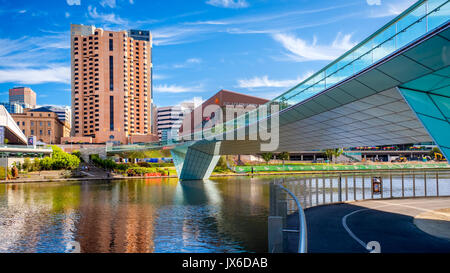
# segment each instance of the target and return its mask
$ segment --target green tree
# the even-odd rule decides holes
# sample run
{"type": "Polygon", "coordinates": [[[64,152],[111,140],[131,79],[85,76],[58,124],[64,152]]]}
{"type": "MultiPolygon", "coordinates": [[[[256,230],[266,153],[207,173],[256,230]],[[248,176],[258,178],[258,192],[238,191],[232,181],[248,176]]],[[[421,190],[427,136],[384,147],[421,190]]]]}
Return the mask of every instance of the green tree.
{"type": "Polygon", "coordinates": [[[276,157],[281,160],[282,160],[283,164],[282,162],[283,166],[285,164],[285,160],[289,160],[290,158],[290,156],[288,152],[283,152],[281,153],[276,157]]]}
{"type": "Polygon", "coordinates": [[[262,153],[261,155],[264,161],[266,161],[266,164],[270,163],[269,162],[273,157],[273,153],[269,152],[265,152],[267,153],[262,153]]]}
{"type": "Polygon", "coordinates": [[[22,166],[24,171],[28,172],[31,171],[32,165],[31,160],[30,158],[26,158],[25,157],[24,162],[22,166]]]}
{"type": "Polygon", "coordinates": [[[35,158],[33,162],[33,171],[39,171],[40,169],[40,160],[39,158],[35,158]]]}
{"type": "Polygon", "coordinates": [[[216,172],[223,172],[227,171],[228,167],[227,165],[226,158],[225,156],[221,156],[219,159],[219,160],[214,170],[216,172]]]}
{"type": "Polygon", "coordinates": [[[341,148],[338,148],[334,149],[327,149],[325,152],[325,154],[328,159],[334,163],[335,159],[339,157],[339,156],[343,154],[344,150],[341,148]]]}
{"type": "Polygon", "coordinates": [[[79,158],[80,160],[80,162],[84,162],[83,157],[82,159],[81,152],[78,150],[73,150],[71,154],[79,158]]]}
{"type": "Polygon", "coordinates": [[[40,169],[43,170],[51,170],[52,168],[52,161],[53,161],[51,157],[47,157],[43,158],[40,162],[40,169]]]}
{"type": "Polygon", "coordinates": [[[331,161],[331,160],[333,156],[334,150],[332,149],[326,149],[324,153],[327,158],[327,159],[331,161]]]}
{"type": "Polygon", "coordinates": [[[334,159],[336,159],[343,154],[344,150],[341,148],[336,148],[338,149],[334,149],[333,152],[334,159]]]}
{"type": "Polygon", "coordinates": [[[52,146],[52,150],[53,150],[51,157],[52,158],[45,158],[45,163],[44,161],[45,167],[42,169],[50,169],[55,170],[66,169],[70,170],[78,168],[80,163],[80,159],[77,156],[69,154],[65,152],[60,148],[57,146],[52,146]],[[50,164],[50,166],[47,165],[50,164]]]}

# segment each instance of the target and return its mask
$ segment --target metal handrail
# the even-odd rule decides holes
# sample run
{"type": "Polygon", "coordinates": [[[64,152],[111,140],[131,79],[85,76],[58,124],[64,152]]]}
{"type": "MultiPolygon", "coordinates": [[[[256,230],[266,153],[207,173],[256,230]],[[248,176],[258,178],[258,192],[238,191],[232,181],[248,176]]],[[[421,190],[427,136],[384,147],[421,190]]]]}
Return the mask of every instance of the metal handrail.
{"type": "MultiPolygon", "coordinates": [[[[374,171],[353,173],[348,175],[340,174],[335,174],[310,177],[311,181],[315,178],[315,187],[311,182],[308,187],[306,184],[307,178],[300,180],[306,188],[307,195],[301,195],[297,197],[300,199],[305,198],[303,205],[305,209],[317,206],[335,204],[346,202],[387,199],[406,198],[439,197],[450,196],[448,192],[443,193],[439,191],[440,182],[439,178],[441,169],[424,169],[420,170],[411,170],[406,172],[393,170],[385,173],[379,173],[374,171]],[[381,192],[373,192],[372,177],[381,177],[381,192]],[[405,185],[405,174],[410,175],[409,186],[405,185]],[[428,187],[434,182],[435,191],[429,192],[434,189],[428,187]],[[393,189],[395,184],[397,193],[394,195],[393,189]],[[360,191],[357,196],[358,188],[360,191]],[[314,196],[316,197],[313,203],[314,196]]],[[[295,192],[292,188],[291,182],[299,182],[297,181],[284,181],[285,187],[295,192]]],[[[448,175],[448,172],[443,173],[448,175]]]]}
{"type": "MultiPolygon", "coordinates": [[[[299,231],[298,229],[299,234],[298,253],[307,253],[307,233],[306,220],[305,216],[304,211],[298,199],[290,190],[283,186],[278,184],[277,186],[278,186],[286,192],[292,197],[296,204],[298,208],[299,220],[299,231]]],[[[292,230],[284,230],[282,231],[292,232],[292,230]]]]}

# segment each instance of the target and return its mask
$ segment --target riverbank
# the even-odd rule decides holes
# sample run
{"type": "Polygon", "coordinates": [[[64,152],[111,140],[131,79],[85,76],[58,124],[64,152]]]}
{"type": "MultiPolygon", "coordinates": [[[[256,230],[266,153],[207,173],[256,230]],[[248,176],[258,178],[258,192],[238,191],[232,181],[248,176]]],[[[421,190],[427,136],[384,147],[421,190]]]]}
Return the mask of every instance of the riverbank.
{"type": "MultiPolygon", "coordinates": [[[[82,172],[87,175],[83,177],[59,177],[55,175],[56,171],[53,171],[53,176],[48,175],[49,172],[41,172],[41,175],[34,178],[26,178],[22,177],[14,180],[0,180],[0,184],[31,183],[49,182],[82,181],[118,180],[129,179],[149,179],[178,178],[176,175],[162,176],[125,176],[118,174],[110,174],[98,168],[89,172],[82,172]]],[[[327,170],[301,171],[275,172],[265,172],[245,173],[213,173],[210,177],[223,177],[268,176],[304,175],[312,174],[355,173],[377,171],[420,171],[418,170],[427,171],[446,170],[450,170],[450,165],[446,164],[444,165],[425,164],[429,167],[403,168],[386,168],[348,169],[344,170],[334,169],[327,170]]]]}
{"type": "Polygon", "coordinates": [[[415,162],[413,163],[394,163],[362,164],[345,165],[343,164],[297,164],[275,165],[260,165],[238,166],[235,167],[236,173],[244,173],[279,172],[288,172],[321,171],[359,171],[382,170],[393,170],[416,169],[426,169],[433,168],[437,169],[446,168],[450,168],[450,165],[446,163],[429,163],[415,162]]]}

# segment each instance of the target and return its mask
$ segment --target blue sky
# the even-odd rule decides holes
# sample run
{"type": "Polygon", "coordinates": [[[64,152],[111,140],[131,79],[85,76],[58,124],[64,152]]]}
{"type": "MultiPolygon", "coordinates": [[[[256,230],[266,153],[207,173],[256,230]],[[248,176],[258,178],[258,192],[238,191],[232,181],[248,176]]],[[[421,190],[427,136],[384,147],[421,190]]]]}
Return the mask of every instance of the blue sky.
{"type": "Polygon", "coordinates": [[[70,105],[70,23],[86,24],[113,30],[144,29],[151,30],[153,35],[154,99],[158,106],[172,105],[198,97],[206,99],[221,89],[226,89],[270,99],[287,90],[327,64],[371,34],[416,1],[412,0],[186,0],[48,0],[44,1],[24,0],[0,0],[0,67],[0,101],[8,101],[8,89],[17,86],[28,86],[36,91],[38,104],[70,105]]]}

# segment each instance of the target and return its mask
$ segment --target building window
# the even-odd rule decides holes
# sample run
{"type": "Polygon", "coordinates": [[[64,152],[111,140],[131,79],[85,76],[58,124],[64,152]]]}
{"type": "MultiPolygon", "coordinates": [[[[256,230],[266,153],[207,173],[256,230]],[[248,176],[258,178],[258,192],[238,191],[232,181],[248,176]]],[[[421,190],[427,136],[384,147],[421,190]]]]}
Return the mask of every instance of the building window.
{"type": "Polygon", "coordinates": [[[113,91],[114,87],[113,80],[114,82],[113,69],[114,69],[113,64],[113,56],[110,56],[109,59],[110,67],[109,65],[110,71],[110,91],[113,91]]]}
{"type": "Polygon", "coordinates": [[[40,135],[42,135],[42,130],[40,130],[40,135]]]}
{"type": "Polygon", "coordinates": [[[48,134],[50,137],[51,133],[51,130],[48,130],[48,134]]]}
{"type": "Polygon", "coordinates": [[[34,121],[31,121],[31,126],[34,126],[34,121]]]}
{"type": "Polygon", "coordinates": [[[110,131],[114,131],[114,97],[112,96],[110,96],[110,131]]]}
{"type": "Polygon", "coordinates": [[[34,135],[34,130],[32,128],[31,133],[31,135],[34,135]]]}
{"type": "Polygon", "coordinates": [[[113,51],[113,39],[109,39],[109,50],[112,51],[113,51]]]}

